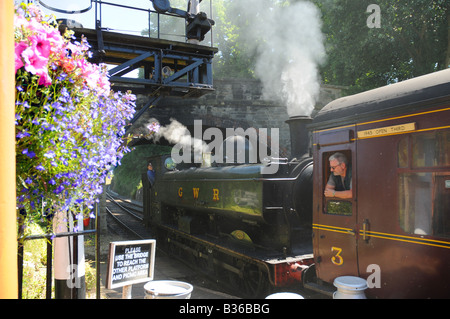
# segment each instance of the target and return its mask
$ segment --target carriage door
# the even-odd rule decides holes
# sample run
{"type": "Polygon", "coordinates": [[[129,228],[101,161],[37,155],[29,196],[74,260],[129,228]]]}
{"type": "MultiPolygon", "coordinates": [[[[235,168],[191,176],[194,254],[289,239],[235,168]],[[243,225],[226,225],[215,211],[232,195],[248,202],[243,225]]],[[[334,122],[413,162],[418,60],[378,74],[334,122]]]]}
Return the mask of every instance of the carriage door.
{"type": "Polygon", "coordinates": [[[320,279],[331,283],[336,277],[344,275],[358,275],[357,263],[356,228],[357,223],[356,190],[356,144],[354,140],[355,126],[347,127],[314,132],[314,154],[316,163],[314,170],[314,219],[313,223],[314,239],[314,251],[317,273],[320,279]],[[325,197],[324,190],[330,176],[336,168],[330,167],[329,157],[339,151],[346,156],[348,162],[347,169],[347,174],[351,171],[352,198],[344,199],[337,197],[325,197]]]}

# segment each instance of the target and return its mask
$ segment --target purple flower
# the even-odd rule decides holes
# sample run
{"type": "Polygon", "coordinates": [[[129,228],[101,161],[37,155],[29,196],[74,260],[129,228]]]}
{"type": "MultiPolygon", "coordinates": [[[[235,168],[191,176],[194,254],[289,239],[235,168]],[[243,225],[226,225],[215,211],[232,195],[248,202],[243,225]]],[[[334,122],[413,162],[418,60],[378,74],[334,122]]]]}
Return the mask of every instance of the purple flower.
{"type": "Polygon", "coordinates": [[[56,78],[60,81],[64,81],[66,79],[67,75],[67,74],[63,72],[56,78]]]}
{"type": "Polygon", "coordinates": [[[29,134],[26,130],[22,132],[19,132],[16,136],[17,138],[22,139],[20,138],[31,136],[30,133],[29,134]]]}
{"type": "Polygon", "coordinates": [[[28,150],[28,148],[25,148],[22,152],[22,154],[26,155],[30,158],[33,158],[37,155],[32,151],[28,150]]]}
{"type": "Polygon", "coordinates": [[[63,190],[64,192],[64,186],[62,185],[60,185],[53,191],[55,194],[60,194],[63,190]]]}
{"type": "Polygon", "coordinates": [[[50,150],[42,156],[49,158],[54,158],[56,154],[55,153],[53,150],[50,150]]]}

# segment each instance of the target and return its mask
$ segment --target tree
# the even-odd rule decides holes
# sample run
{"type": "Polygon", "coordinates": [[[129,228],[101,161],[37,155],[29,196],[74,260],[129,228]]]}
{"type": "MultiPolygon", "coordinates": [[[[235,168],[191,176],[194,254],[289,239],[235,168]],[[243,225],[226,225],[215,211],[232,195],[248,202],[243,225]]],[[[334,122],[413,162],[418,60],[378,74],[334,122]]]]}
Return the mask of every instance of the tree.
{"type": "MultiPolygon", "coordinates": [[[[448,0],[315,0],[311,1],[320,8],[322,15],[323,31],[327,53],[327,61],[321,67],[322,83],[349,87],[348,93],[355,93],[447,68],[450,63],[450,13],[448,0]],[[374,9],[368,11],[369,4],[379,6],[380,29],[369,23],[374,9]]],[[[225,77],[255,77],[255,63],[254,48],[256,43],[250,43],[245,33],[251,20],[274,6],[286,6],[303,0],[294,1],[270,0],[249,8],[248,2],[233,0],[214,0],[214,19],[216,20],[214,45],[219,47],[219,53],[214,60],[214,73],[216,78],[225,77]]],[[[280,23],[284,17],[279,17],[280,23]]]]}
{"type": "Polygon", "coordinates": [[[449,19],[450,13],[447,0],[415,0],[411,1],[399,0],[380,0],[376,2],[380,9],[380,28],[371,28],[368,19],[372,12],[367,12],[367,7],[375,1],[369,0],[314,0],[323,13],[323,31],[326,35],[327,57],[327,62],[321,69],[324,83],[350,86],[349,93],[355,93],[447,68],[450,62],[449,19]]]}
{"type": "Polygon", "coordinates": [[[242,39],[241,32],[248,22],[236,9],[236,1],[232,0],[214,0],[214,13],[215,27],[213,28],[214,36],[214,45],[219,48],[219,52],[213,61],[214,65],[214,76],[217,78],[231,77],[242,78],[252,78],[254,75],[254,59],[248,54],[249,50],[246,44],[246,41],[242,39]]]}

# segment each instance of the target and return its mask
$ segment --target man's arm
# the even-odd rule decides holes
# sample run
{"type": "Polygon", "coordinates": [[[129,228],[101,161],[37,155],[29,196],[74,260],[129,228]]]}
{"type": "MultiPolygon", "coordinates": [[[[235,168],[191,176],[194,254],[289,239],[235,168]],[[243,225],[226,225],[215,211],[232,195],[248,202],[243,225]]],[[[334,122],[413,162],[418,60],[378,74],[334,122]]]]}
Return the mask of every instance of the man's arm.
{"type": "Polygon", "coordinates": [[[352,197],[352,190],[339,191],[335,191],[335,186],[333,185],[327,184],[324,192],[325,197],[333,197],[345,199],[351,199],[352,197]]]}

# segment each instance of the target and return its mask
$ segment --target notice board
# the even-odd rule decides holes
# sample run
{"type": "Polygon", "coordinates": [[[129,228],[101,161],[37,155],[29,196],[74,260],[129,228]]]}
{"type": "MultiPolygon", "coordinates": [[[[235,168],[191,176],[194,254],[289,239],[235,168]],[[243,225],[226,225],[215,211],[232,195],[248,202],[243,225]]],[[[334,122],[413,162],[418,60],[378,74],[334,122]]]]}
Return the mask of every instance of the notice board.
{"type": "Polygon", "coordinates": [[[110,242],[109,248],[108,261],[106,289],[112,289],[153,280],[156,243],[156,240],[151,239],[149,240],[126,241],[110,242]]]}

